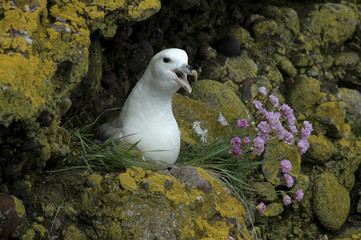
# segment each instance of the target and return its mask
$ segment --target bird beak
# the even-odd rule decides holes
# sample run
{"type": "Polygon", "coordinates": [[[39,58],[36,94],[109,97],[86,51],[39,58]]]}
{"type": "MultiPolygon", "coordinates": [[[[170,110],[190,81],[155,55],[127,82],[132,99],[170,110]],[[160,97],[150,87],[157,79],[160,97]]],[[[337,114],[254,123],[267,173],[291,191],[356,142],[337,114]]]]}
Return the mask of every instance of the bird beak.
{"type": "Polygon", "coordinates": [[[184,64],[178,68],[174,70],[174,72],[176,75],[176,81],[189,93],[191,93],[192,90],[187,79],[187,75],[191,75],[194,76],[194,77],[197,82],[198,77],[198,73],[189,65],[188,64],[184,64]]]}

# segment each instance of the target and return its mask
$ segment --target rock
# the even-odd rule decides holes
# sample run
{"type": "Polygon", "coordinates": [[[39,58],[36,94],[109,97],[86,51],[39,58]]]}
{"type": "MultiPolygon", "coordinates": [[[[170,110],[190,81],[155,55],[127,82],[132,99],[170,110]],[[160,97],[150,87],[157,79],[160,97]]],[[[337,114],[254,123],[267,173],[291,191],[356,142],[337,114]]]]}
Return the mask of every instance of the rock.
{"type": "Polygon", "coordinates": [[[223,84],[219,82],[213,80],[209,80],[205,79],[200,81],[195,82],[192,86],[193,91],[190,97],[199,100],[206,103],[215,109],[223,115],[229,124],[231,124],[235,121],[239,119],[241,114],[246,107],[245,106],[240,99],[233,90],[227,87],[223,84]]]}
{"type": "MultiPolygon", "coordinates": [[[[64,240],[71,240],[75,239],[84,240],[88,239],[86,235],[79,230],[75,225],[70,225],[62,230],[62,236],[64,240]]],[[[121,233],[120,231],[119,233],[121,233]]],[[[119,237],[118,239],[120,239],[119,237]]]]}
{"type": "Polygon", "coordinates": [[[295,77],[297,73],[297,69],[293,66],[292,62],[284,56],[283,56],[279,54],[275,54],[274,56],[275,62],[276,60],[276,65],[282,73],[289,77],[295,77]]]}
{"type": "Polygon", "coordinates": [[[337,66],[345,67],[352,66],[356,65],[359,61],[360,63],[360,58],[358,54],[355,52],[340,52],[335,56],[335,60],[334,64],[337,66]]]}
{"type": "Polygon", "coordinates": [[[217,52],[224,55],[225,56],[231,57],[236,56],[240,54],[240,43],[238,39],[234,36],[228,35],[230,36],[226,36],[216,41],[213,45],[214,49],[216,49],[217,52]]]}
{"type": "Polygon", "coordinates": [[[351,120],[358,119],[360,119],[361,115],[361,94],[358,90],[346,88],[339,88],[339,89],[338,93],[341,99],[339,103],[341,107],[345,109],[347,113],[351,118],[351,120]]]}
{"type": "MultiPolygon", "coordinates": [[[[229,219],[235,218],[239,226],[243,229],[244,225],[243,217],[245,213],[243,208],[239,205],[235,199],[228,195],[224,187],[214,181],[207,172],[199,168],[185,167],[171,172],[178,171],[176,178],[168,174],[163,174],[135,167],[134,170],[129,169],[125,172],[135,181],[137,188],[133,191],[119,191],[119,184],[118,177],[107,174],[103,177],[102,190],[96,186],[84,188],[81,194],[81,203],[75,203],[88,225],[93,227],[93,231],[102,239],[127,239],[131,237],[137,239],[151,239],[158,238],[172,239],[201,238],[207,236],[214,239],[219,238],[227,238],[231,227],[226,226],[229,219]],[[186,183],[191,175],[193,179],[187,188],[177,177],[183,178],[186,183]],[[204,185],[199,185],[199,181],[204,181],[204,185]],[[218,220],[212,221],[216,215],[218,220]]],[[[80,224],[74,224],[74,233],[81,233],[80,224]]],[[[241,234],[248,236],[245,227],[241,234]]]]}
{"type": "Polygon", "coordinates": [[[316,108],[316,117],[319,122],[322,123],[326,130],[328,136],[335,137],[342,137],[343,135],[343,128],[345,117],[345,116],[339,104],[335,102],[325,102],[316,108]]]}
{"type": "Polygon", "coordinates": [[[186,96],[183,96],[179,94],[174,94],[172,99],[173,111],[174,115],[177,120],[182,136],[182,142],[189,144],[195,144],[203,141],[207,142],[211,142],[220,137],[224,134],[222,130],[223,127],[221,123],[217,122],[219,116],[219,112],[213,107],[201,101],[192,99],[186,96]],[[198,129],[194,128],[196,123],[198,123],[198,129]],[[202,129],[202,132],[199,130],[202,129]]]}
{"type": "Polygon", "coordinates": [[[184,183],[186,187],[190,188],[192,187],[196,187],[197,189],[207,193],[211,191],[213,188],[209,181],[205,179],[199,175],[197,170],[195,167],[187,166],[185,167],[174,168],[170,171],[172,175],[180,181],[184,183]]]}
{"type": "Polygon", "coordinates": [[[231,80],[237,83],[241,82],[244,78],[257,78],[258,67],[254,61],[245,53],[242,53],[241,56],[227,58],[224,63],[220,62],[211,63],[207,62],[204,63],[204,69],[201,76],[205,79],[212,79],[224,82],[228,80],[231,80]]]}
{"type": "Polygon", "coordinates": [[[299,68],[308,67],[312,66],[314,63],[314,62],[311,56],[303,53],[300,53],[293,56],[292,61],[295,66],[299,68]]]}
{"type": "Polygon", "coordinates": [[[252,31],[254,34],[256,38],[270,38],[276,35],[278,28],[277,24],[274,20],[268,19],[257,19],[259,20],[255,20],[252,24],[252,31]]]}
{"type": "Polygon", "coordinates": [[[309,144],[309,148],[306,154],[305,160],[314,164],[319,164],[321,165],[330,160],[335,153],[336,151],[334,144],[329,140],[326,138],[321,134],[317,135],[312,135],[308,138],[309,144]]]}
{"type": "Polygon", "coordinates": [[[247,45],[253,42],[253,39],[248,31],[242,27],[238,26],[236,27],[231,28],[230,33],[231,35],[235,36],[238,40],[241,46],[243,45],[247,45]]]}
{"type": "Polygon", "coordinates": [[[272,202],[278,200],[278,196],[275,190],[275,187],[269,182],[256,182],[251,184],[251,186],[257,191],[260,196],[260,197],[259,201],[270,202],[272,202]]]}
{"type": "Polygon", "coordinates": [[[319,41],[322,45],[326,47],[330,47],[333,45],[340,45],[352,36],[356,29],[357,17],[353,9],[345,5],[333,3],[327,3],[323,4],[317,4],[306,8],[299,11],[298,14],[299,15],[302,32],[312,41],[319,41]]]}
{"type": "Polygon", "coordinates": [[[295,81],[287,95],[289,103],[290,103],[291,107],[297,111],[302,112],[303,112],[312,108],[320,98],[320,82],[317,80],[311,77],[301,76],[297,76],[299,77],[296,77],[295,81]]]}
{"type": "Polygon", "coordinates": [[[347,217],[350,209],[350,199],[348,191],[342,186],[338,182],[336,177],[331,174],[326,172],[320,175],[316,180],[314,184],[313,191],[313,209],[315,214],[321,225],[322,225],[329,231],[334,232],[340,229],[347,217]]]}
{"type": "MultiPolygon", "coordinates": [[[[43,168],[50,157],[64,156],[69,151],[68,138],[64,128],[60,129],[60,119],[56,116],[65,114],[70,106],[68,99],[87,74],[87,77],[80,88],[84,98],[89,99],[99,87],[102,67],[102,52],[99,41],[91,37],[91,33],[97,32],[105,37],[113,37],[119,24],[133,23],[149,17],[159,11],[161,5],[159,0],[134,1],[130,4],[123,1],[98,1],[94,3],[78,1],[54,2],[36,0],[29,2],[19,2],[2,6],[0,21],[1,28],[0,67],[0,134],[2,151],[7,148],[12,154],[8,157],[4,167],[8,164],[19,164],[21,159],[21,169],[25,171],[31,168],[43,168]],[[42,146],[34,151],[29,151],[25,154],[21,149],[26,143],[39,141],[42,146]],[[12,135],[11,139],[5,136],[9,131],[12,135]]],[[[73,106],[81,102],[76,96],[82,95],[74,94],[77,101],[73,101],[73,106]]]]}
{"type": "Polygon", "coordinates": [[[300,26],[299,19],[297,13],[294,9],[290,8],[279,8],[275,6],[269,5],[271,6],[266,6],[263,10],[262,8],[262,13],[265,17],[273,19],[282,27],[281,33],[285,39],[290,40],[290,36],[287,35],[297,36],[300,30],[300,26]],[[291,34],[286,33],[289,31],[291,34]]]}
{"type": "Polygon", "coordinates": [[[20,200],[14,196],[10,195],[11,194],[0,193],[0,238],[3,239],[8,239],[8,236],[16,230],[16,228],[20,226],[25,222],[26,214],[25,208],[21,200],[20,200]]]}

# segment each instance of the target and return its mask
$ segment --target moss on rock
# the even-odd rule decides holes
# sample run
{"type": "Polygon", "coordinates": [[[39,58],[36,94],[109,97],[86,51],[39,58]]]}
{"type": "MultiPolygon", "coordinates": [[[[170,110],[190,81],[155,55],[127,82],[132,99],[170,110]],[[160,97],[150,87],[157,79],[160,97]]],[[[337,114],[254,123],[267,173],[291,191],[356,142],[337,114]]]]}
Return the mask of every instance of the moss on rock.
{"type": "Polygon", "coordinates": [[[227,87],[223,84],[219,82],[212,80],[202,80],[197,82],[192,85],[193,91],[191,95],[192,98],[199,100],[206,103],[221,113],[225,118],[229,124],[233,123],[235,121],[240,118],[242,113],[245,113],[245,106],[243,103],[233,90],[227,87]]]}
{"type": "Polygon", "coordinates": [[[307,154],[305,160],[316,164],[323,164],[332,158],[336,151],[334,144],[329,140],[326,138],[321,134],[317,135],[311,135],[308,140],[310,146],[306,154],[307,154]]]}
{"type": "Polygon", "coordinates": [[[345,221],[348,215],[350,208],[350,199],[348,191],[344,187],[338,183],[337,178],[331,174],[326,172],[321,174],[316,180],[313,189],[313,206],[314,212],[321,224],[329,231],[334,232],[338,230],[342,225],[345,221]]]}
{"type": "Polygon", "coordinates": [[[311,109],[316,103],[320,98],[320,82],[312,77],[301,76],[297,76],[294,83],[288,94],[288,100],[290,104],[296,111],[303,112],[310,114],[313,113],[311,109]]]}
{"type": "Polygon", "coordinates": [[[190,144],[195,144],[204,140],[204,141],[211,142],[222,134],[222,130],[223,126],[220,122],[216,122],[219,116],[219,112],[214,108],[206,103],[178,94],[174,94],[172,100],[173,109],[174,115],[177,120],[182,136],[182,142],[190,144]],[[199,128],[196,132],[195,125],[198,121],[199,128]],[[203,132],[198,131],[202,128],[203,132]]]}
{"type": "Polygon", "coordinates": [[[310,6],[306,9],[300,11],[298,15],[301,15],[300,19],[301,27],[303,30],[303,32],[313,43],[327,47],[331,46],[333,44],[337,45],[341,44],[345,41],[352,36],[356,29],[357,16],[355,12],[352,8],[342,4],[330,3],[324,4],[317,4],[313,6],[310,6]]]}
{"type": "Polygon", "coordinates": [[[315,114],[318,121],[322,124],[325,129],[328,136],[335,137],[342,137],[344,133],[343,128],[344,124],[345,116],[340,105],[336,102],[325,102],[316,108],[316,114],[315,114]]]}

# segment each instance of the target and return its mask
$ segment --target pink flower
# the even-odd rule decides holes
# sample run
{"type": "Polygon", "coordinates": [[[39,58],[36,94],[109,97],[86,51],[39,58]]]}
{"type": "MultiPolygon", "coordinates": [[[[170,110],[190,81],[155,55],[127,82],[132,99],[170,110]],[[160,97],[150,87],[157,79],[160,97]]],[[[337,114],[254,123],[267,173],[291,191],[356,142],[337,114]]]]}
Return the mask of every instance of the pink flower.
{"type": "Polygon", "coordinates": [[[243,153],[241,149],[238,147],[234,147],[234,148],[229,150],[229,153],[232,154],[232,153],[237,156],[241,155],[243,153]]]}
{"type": "Polygon", "coordinates": [[[256,208],[260,213],[264,214],[265,210],[266,210],[266,206],[264,202],[260,202],[256,207],[256,208]]]}
{"type": "Polygon", "coordinates": [[[237,123],[237,127],[240,128],[245,128],[249,126],[247,120],[245,119],[241,119],[243,120],[238,120],[237,123]]]}
{"type": "Polygon", "coordinates": [[[252,142],[251,141],[248,137],[244,137],[246,138],[243,138],[243,143],[244,145],[248,145],[252,142]]]}
{"type": "Polygon", "coordinates": [[[307,140],[313,130],[312,126],[313,125],[308,122],[309,121],[304,121],[303,124],[303,128],[301,130],[301,135],[303,139],[307,140]]]}
{"type": "Polygon", "coordinates": [[[290,132],[293,134],[297,133],[297,129],[295,125],[289,125],[290,132]]]}
{"type": "Polygon", "coordinates": [[[254,107],[258,110],[261,110],[262,108],[262,103],[256,100],[254,101],[253,102],[254,107]]]}
{"type": "Polygon", "coordinates": [[[292,169],[292,165],[290,161],[286,159],[285,159],[281,161],[282,171],[282,172],[287,173],[291,171],[292,169]]]}
{"type": "Polygon", "coordinates": [[[230,236],[228,236],[228,240],[234,240],[234,238],[230,236]]]}
{"type": "Polygon", "coordinates": [[[284,195],[283,200],[283,204],[286,205],[290,205],[292,202],[291,198],[287,195],[284,195]]]}
{"type": "Polygon", "coordinates": [[[297,145],[299,149],[302,154],[306,152],[308,150],[309,146],[309,144],[307,140],[303,138],[299,140],[297,145]]]}
{"type": "Polygon", "coordinates": [[[265,87],[261,87],[258,89],[258,93],[264,96],[267,95],[266,90],[266,88],[265,87]]]}
{"type": "Polygon", "coordinates": [[[304,195],[303,191],[301,190],[303,189],[300,189],[296,191],[295,194],[295,198],[297,201],[301,201],[303,199],[304,195]]]}
{"type": "Polygon", "coordinates": [[[265,117],[273,130],[274,128],[275,130],[276,126],[282,125],[281,124],[281,123],[279,119],[280,117],[280,113],[278,112],[265,112],[265,117]]]}
{"type": "Polygon", "coordinates": [[[271,126],[266,122],[268,121],[261,121],[257,126],[261,132],[268,133],[272,132],[271,131],[271,126]]]}
{"type": "Polygon", "coordinates": [[[294,182],[293,177],[290,175],[286,173],[285,175],[284,173],[284,177],[287,187],[290,188],[293,186],[294,182]]]}
{"type": "Polygon", "coordinates": [[[239,147],[241,143],[241,139],[239,137],[235,137],[231,139],[231,144],[235,147],[239,146],[237,147],[239,147]]]}
{"type": "Polygon", "coordinates": [[[279,101],[277,97],[273,95],[270,95],[269,98],[270,101],[273,106],[276,107],[279,105],[279,101]]]}
{"type": "Polygon", "coordinates": [[[292,145],[294,141],[294,137],[292,133],[285,131],[284,140],[285,143],[289,145],[292,145]]]}
{"type": "Polygon", "coordinates": [[[256,155],[260,156],[264,150],[264,146],[265,142],[264,141],[261,137],[257,137],[254,141],[254,148],[252,154],[252,155],[256,155]]]}
{"type": "Polygon", "coordinates": [[[286,104],[283,104],[279,109],[279,111],[283,113],[286,117],[290,115],[293,115],[293,109],[286,104]]]}

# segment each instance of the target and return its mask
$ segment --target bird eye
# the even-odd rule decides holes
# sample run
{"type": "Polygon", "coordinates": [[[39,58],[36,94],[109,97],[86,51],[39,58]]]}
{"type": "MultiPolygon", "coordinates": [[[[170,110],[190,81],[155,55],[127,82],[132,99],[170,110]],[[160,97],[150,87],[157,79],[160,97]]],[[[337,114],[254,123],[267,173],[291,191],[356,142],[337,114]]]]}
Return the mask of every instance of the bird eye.
{"type": "Polygon", "coordinates": [[[170,59],[168,58],[163,58],[163,62],[166,63],[170,62],[170,59]]]}

